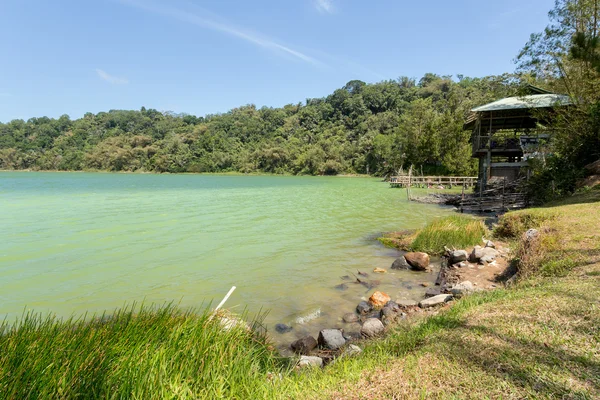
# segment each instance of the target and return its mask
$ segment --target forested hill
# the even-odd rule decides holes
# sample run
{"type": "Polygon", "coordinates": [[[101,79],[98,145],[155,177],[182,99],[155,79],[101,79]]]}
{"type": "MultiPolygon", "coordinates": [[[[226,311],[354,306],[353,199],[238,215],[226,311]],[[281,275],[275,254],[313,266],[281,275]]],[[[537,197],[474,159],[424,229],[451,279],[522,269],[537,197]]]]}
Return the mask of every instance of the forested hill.
{"type": "Polygon", "coordinates": [[[414,165],[429,172],[460,174],[473,174],[475,165],[470,157],[469,133],[462,130],[464,119],[472,107],[515,93],[518,81],[511,75],[454,79],[427,73],[420,81],[404,78],[372,84],[354,80],[325,98],[309,99],[304,103],[286,105],[281,108],[257,108],[253,105],[242,106],[226,113],[201,117],[160,112],[142,107],[140,111],[113,110],[96,114],[88,113],[82,118],[73,121],[65,115],[57,119],[45,117],[0,123],[0,169],[142,171],[167,172],[222,172],[226,171],[310,174],[366,173],[380,175],[394,172],[401,166],[414,165]]]}

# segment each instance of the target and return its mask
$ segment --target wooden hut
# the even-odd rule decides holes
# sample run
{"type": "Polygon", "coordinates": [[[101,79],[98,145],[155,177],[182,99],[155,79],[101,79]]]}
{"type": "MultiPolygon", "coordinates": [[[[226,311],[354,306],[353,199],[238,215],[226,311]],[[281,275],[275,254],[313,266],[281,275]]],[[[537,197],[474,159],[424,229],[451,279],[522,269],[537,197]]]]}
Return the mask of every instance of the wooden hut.
{"type": "Polygon", "coordinates": [[[471,114],[464,125],[464,130],[471,130],[472,156],[479,159],[479,169],[478,180],[481,188],[485,189],[492,178],[497,177],[503,178],[507,181],[512,181],[522,176],[528,176],[528,158],[539,156],[543,154],[543,144],[551,139],[552,133],[546,126],[551,119],[556,107],[564,107],[571,104],[568,96],[551,93],[531,85],[526,88],[528,94],[521,96],[505,98],[473,109],[471,114]]]}

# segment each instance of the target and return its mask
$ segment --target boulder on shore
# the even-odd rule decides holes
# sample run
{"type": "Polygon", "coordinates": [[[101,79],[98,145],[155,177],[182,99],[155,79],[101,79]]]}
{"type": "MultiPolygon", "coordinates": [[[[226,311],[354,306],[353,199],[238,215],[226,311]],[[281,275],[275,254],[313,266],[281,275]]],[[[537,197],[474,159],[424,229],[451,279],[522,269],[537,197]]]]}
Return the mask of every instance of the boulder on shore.
{"type": "Polygon", "coordinates": [[[377,309],[381,309],[385,304],[391,300],[391,297],[385,293],[378,291],[377,291],[373,293],[369,299],[369,303],[375,308],[377,309]]]}
{"type": "Polygon", "coordinates": [[[416,307],[418,304],[418,302],[414,300],[404,299],[398,299],[394,302],[397,304],[401,307],[405,308],[410,307],[416,307]]]}
{"type": "Polygon", "coordinates": [[[413,270],[422,271],[427,271],[429,267],[430,262],[430,258],[428,254],[421,252],[409,252],[404,255],[404,257],[413,270]]]}
{"type": "Polygon", "coordinates": [[[442,304],[452,299],[454,297],[450,294],[439,294],[441,295],[434,296],[423,300],[419,303],[419,307],[423,308],[427,308],[442,304]]]}
{"type": "Polygon", "coordinates": [[[347,313],[343,315],[342,320],[346,323],[353,323],[358,321],[359,319],[358,315],[355,313],[347,313]]]}
{"type": "Polygon", "coordinates": [[[291,347],[294,352],[298,354],[304,355],[308,355],[311,351],[317,347],[317,341],[311,336],[306,336],[291,343],[291,347]]]}
{"type": "Polygon", "coordinates": [[[487,247],[475,246],[470,256],[470,262],[492,262],[500,254],[497,250],[491,247],[487,247]]]}
{"type": "Polygon", "coordinates": [[[298,364],[299,369],[300,368],[311,367],[321,367],[323,366],[323,362],[322,358],[313,356],[306,356],[304,355],[300,357],[298,364]]]}
{"type": "Polygon", "coordinates": [[[318,343],[321,347],[332,350],[336,350],[344,345],[346,341],[343,335],[341,330],[337,329],[324,329],[319,332],[318,343]]]}
{"type": "Polygon", "coordinates": [[[406,270],[411,269],[410,265],[409,265],[404,256],[401,256],[394,261],[391,267],[391,269],[398,270],[406,270]]]}
{"type": "Polygon", "coordinates": [[[460,297],[464,295],[468,294],[474,291],[475,289],[474,285],[469,281],[464,281],[457,284],[452,287],[451,292],[454,296],[460,297]]]}
{"type": "Polygon", "coordinates": [[[368,302],[364,301],[362,301],[357,305],[356,310],[359,313],[357,314],[363,315],[367,314],[373,310],[373,306],[368,302]]]}
{"type": "Polygon", "coordinates": [[[364,337],[369,338],[377,336],[382,333],[385,329],[383,324],[379,319],[375,318],[371,318],[366,320],[363,325],[361,329],[361,335],[364,337]]]}
{"type": "Polygon", "coordinates": [[[456,264],[467,260],[468,256],[468,255],[467,251],[463,250],[454,250],[456,251],[452,251],[449,255],[449,263],[452,264],[456,264]]]}

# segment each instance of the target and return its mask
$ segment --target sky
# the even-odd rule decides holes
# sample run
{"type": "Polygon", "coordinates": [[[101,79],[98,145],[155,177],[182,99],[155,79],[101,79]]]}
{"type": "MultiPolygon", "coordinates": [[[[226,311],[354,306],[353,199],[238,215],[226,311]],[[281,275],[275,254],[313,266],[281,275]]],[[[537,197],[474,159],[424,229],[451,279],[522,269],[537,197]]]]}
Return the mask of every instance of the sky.
{"type": "Polygon", "coordinates": [[[245,104],[276,107],[330,94],[350,80],[359,79],[369,83],[406,76],[418,78],[429,72],[445,75],[463,75],[477,77],[515,71],[513,59],[532,33],[541,31],[548,23],[547,15],[555,0],[506,0],[500,1],[464,0],[145,0],[1,0],[0,8],[0,122],[44,116],[55,117],[66,114],[73,118],[112,109],[139,109],[143,106],[160,110],[201,115],[223,112],[245,104]]]}

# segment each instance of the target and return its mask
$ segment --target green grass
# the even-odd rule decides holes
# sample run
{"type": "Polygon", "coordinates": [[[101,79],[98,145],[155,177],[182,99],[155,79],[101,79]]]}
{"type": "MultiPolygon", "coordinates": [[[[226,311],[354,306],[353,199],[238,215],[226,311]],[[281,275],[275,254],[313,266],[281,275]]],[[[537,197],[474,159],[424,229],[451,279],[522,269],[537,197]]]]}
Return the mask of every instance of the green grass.
{"type": "Polygon", "coordinates": [[[479,219],[459,215],[455,215],[435,220],[419,231],[409,247],[413,251],[425,252],[431,254],[440,254],[444,251],[444,246],[450,247],[463,248],[481,243],[486,231],[483,222],[479,219]]]}
{"type": "Polygon", "coordinates": [[[385,233],[383,237],[377,238],[381,243],[388,247],[395,248],[406,251],[417,251],[437,255],[442,254],[444,250],[444,246],[449,247],[464,248],[482,243],[482,238],[486,233],[486,229],[481,219],[462,215],[455,215],[433,220],[423,228],[415,231],[406,231],[385,233]]]}
{"type": "Polygon", "coordinates": [[[279,359],[264,337],[240,327],[224,331],[218,318],[210,318],[208,312],[182,311],[171,305],[157,308],[142,307],[138,309],[131,307],[91,321],[69,319],[63,321],[51,316],[46,318],[30,314],[14,325],[3,324],[0,339],[0,398],[9,399],[45,398],[264,398],[270,389],[266,379],[268,371],[284,372],[288,366],[279,359]]]}

